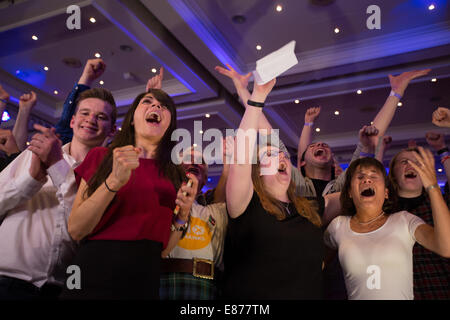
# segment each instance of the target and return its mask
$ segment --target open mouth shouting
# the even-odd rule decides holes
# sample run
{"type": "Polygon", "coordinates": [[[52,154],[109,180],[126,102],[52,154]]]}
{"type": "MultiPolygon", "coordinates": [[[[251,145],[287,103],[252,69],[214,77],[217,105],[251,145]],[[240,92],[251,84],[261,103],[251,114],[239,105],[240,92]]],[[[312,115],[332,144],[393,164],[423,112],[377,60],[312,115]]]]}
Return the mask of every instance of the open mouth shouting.
{"type": "Polygon", "coordinates": [[[287,165],[283,162],[281,162],[278,169],[278,173],[285,175],[287,175],[287,165]]]}
{"type": "Polygon", "coordinates": [[[154,111],[148,113],[145,118],[146,122],[150,124],[157,125],[161,122],[161,115],[158,113],[154,111]]]}
{"type": "Polygon", "coordinates": [[[372,197],[375,196],[375,190],[371,187],[367,187],[361,191],[360,195],[366,198],[372,197]]]}
{"type": "Polygon", "coordinates": [[[404,175],[405,179],[405,180],[409,181],[407,180],[413,180],[413,179],[417,178],[417,172],[415,170],[411,169],[410,169],[406,171],[404,175]]]}

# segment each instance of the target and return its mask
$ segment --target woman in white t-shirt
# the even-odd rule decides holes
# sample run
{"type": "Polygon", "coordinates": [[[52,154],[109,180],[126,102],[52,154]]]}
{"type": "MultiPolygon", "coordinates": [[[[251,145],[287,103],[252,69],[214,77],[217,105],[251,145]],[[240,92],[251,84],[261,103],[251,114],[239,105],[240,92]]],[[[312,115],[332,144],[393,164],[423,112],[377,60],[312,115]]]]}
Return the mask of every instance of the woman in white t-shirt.
{"type": "Polygon", "coordinates": [[[415,162],[408,160],[410,164],[419,175],[425,188],[429,195],[433,210],[434,228],[427,224],[421,219],[406,211],[394,212],[390,211],[390,199],[391,192],[383,165],[377,160],[370,158],[364,158],[354,161],[347,170],[346,182],[341,193],[341,201],[343,216],[339,216],[332,221],[325,232],[325,242],[328,247],[338,250],[339,258],[344,274],[349,299],[413,299],[413,281],[412,248],[416,241],[426,248],[438,254],[446,257],[450,257],[450,212],[443,198],[437,183],[433,156],[431,152],[419,147],[420,154],[415,154],[416,158],[415,162]]]}

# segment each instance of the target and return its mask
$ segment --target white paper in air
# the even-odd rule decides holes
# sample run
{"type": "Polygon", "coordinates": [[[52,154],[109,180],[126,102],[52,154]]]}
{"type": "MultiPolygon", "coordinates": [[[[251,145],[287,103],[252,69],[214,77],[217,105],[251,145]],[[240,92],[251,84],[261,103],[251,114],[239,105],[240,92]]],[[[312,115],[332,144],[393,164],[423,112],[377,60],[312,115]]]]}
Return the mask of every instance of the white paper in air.
{"type": "Polygon", "coordinates": [[[281,48],[260,59],[256,63],[256,69],[253,73],[255,81],[260,85],[264,84],[277,77],[298,63],[297,58],[295,54],[295,49],[296,41],[292,41],[287,44],[281,48]]]}

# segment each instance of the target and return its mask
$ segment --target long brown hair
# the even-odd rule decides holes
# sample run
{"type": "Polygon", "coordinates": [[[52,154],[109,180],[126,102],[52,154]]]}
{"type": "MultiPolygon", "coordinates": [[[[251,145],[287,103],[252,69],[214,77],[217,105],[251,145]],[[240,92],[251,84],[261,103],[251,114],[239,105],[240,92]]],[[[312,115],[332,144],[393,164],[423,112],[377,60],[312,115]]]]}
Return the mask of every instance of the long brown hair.
{"type": "MultiPolygon", "coordinates": [[[[278,220],[283,220],[286,216],[283,206],[280,201],[276,199],[266,191],[264,183],[260,175],[260,163],[258,159],[256,164],[252,164],[252,180],[254,189],[260,199],[262,207],[270,214],[274,216],[278,220]]],[[[295,185],[291,179],[287,192],[288,198],[294,205],[299,215],[304,217],[317,227],[322,227],[321,219],[316,210],[310,201],[303,197],[300,197],[295,194],[295,185]]]]}
{"type": "Polygon", "coordinates": [[[385,186],[388,190],[388,199],[385,200],[383,204],[383,211],[387,214],[393,213],[395,208],[396,200],[396,196],[388,179],[386,173],[386,171],[382,163],[377,160],[378,159],[365,157],[366,158],[360,158],[352,162],[346,171],[346,176],[343,188],[342,187],[340,198],[341,210],[344,215],[352,216],[356,214],[356,208],[354,204],[353,200],[350,196],[351,186],[351,182],[354,175],[358,167],[365,168],[374,168],[381,173],[384,179],[385,186]]]}
{"type": "Polygon", "coordinates": [[[178,190],[182,182],[186,180],[184,169],[180,166],[174,164],[171,160],[171,151],[175,144],[171,139],[172,132],[176,129],[176,110],[174,102],[169,95],[162,90],[158,89],[150,89],[148,92],[142,93],[137,96],[126,114],[121,128],[115,136],[112,142],[108,147],[108,151],[105,157],[99,166],[96,172],[88,182],[87,196],[92,195],[95,191],[106,179],[112,171],[113,157],[113,150],[116,148],[131,145],[135,146],[135,131],[133,121],[135,111],[141,100],[146,94],[151,93],[154,97],[157,100],[171,112],[171,120],[168,128],[159,143],[155,153],[155,157],[156,163],[159,169],[159,174],[169,179],[173,183],[176,190],[178,190]]]}

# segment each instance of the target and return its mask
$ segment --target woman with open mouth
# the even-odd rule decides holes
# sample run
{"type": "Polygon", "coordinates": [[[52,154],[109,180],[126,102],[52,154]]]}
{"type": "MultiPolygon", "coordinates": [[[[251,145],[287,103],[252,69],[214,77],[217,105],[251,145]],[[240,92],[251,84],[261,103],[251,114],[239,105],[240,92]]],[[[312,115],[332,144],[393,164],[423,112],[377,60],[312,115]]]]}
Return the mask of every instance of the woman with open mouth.
{"type": "Polygon", "coordinates": [[[172,133],[176,128],[176,111],[174,103],[168,94],[159,89],[151,89],[136,98],[125,116],[121,129],[107,148],[103,147],[91,149],[84,162],[75,170],[81,182],[68,222],[68,229],[72,239],[82,242],[74,262],[81,270],[81,286],[72,290],[66,289],[62,294],[62,299],[159,299],[160,269],[162,250],[178,242],[182,232],[186,230],[190,209],[197,191],[198,180],[192,175],[187,176],[194,181],[192,187],[186,185],[187,178],[182,167],[174,164],[171,160],[171,151],[175,144],[171,140],[172,133]],[[178,215],[174,216],[173,212],[176,205],[181,206],[178,215]]]}
{"type": "MultiPolygon", "coordinates": [[[[392,158],[388,177],[397,196],[396,211],[405,210],[421,218],[428,224],[433,225],[433,219],[432,206],[429,195],[425,190],[421,179],[418,173],[408,162],[408,160],[415,161],[414,154],[419,152],[417,148],[409,148],[401,151],[392,158]]],[[[450,300],[450,259],[438,255],[416,243],[413,249],[414,300],[450,300]]],[[[441,134],[441,140],[434,144],[432,140],[430,146],[437,151],[445,147],[445,142],[441,134]]],[[[444,197],[448,207],[450,203],[449,194],[447,192],[444,197]]],[[[450,161],[445,158],[444,161],[450,161]]]]}
{"type": "Polygon", "coordinates": [[[395,212],[393,204],[395,196],[387,177],[383,166],[379,161],[372,158],[362,158],[355,161],[348,168],[345,184],[340,196],[343,214],[332,221],[325,232],[325,242],[328,247],[338,250],[339,259],[342,267],[349,299],[378,300],[394,300],[413,299],[413,246],[417,242],[429,250],[445,257],[450,257],[450,213],[437,184],[433,155],[419,146],[419,153],[415,154],[414,159],[406,159],[409,169],[404,172],[406,179],[420,178],[425,189],[429,196],[433,210],[434,227],[427,224],[420,218],[406,211],[395,212]]]}
{"type": "MultiPolygon", "coordinates": [[[[292,165],[288,155],[270,142],[268,144],[256,143],[256,136],[253,137],[245,150],[237,149],[237,164],[231,164],[226,189],[226,202],[230,220],[225,243],[224,258],[225,266],[224,297],[230,299],[322,299],[323,234],[321,228],[321,219],[316,209],[310,201],[295,194],[295,186],[291,178],[292,165]],[[252,163],[251,157],[256,152],[256,163],[252,163]]],[[[262,85],[255,84],[251,97],[246,103],[246,109],[236,139],[244,139],[245,133],[257,129],[265,99],[275,84],[274,80],[262,85]]],[[[332,199],[325,198],[326,208],[332,199]]],[[[338,194],[329,196],[337,200],[338,194]]]]}

